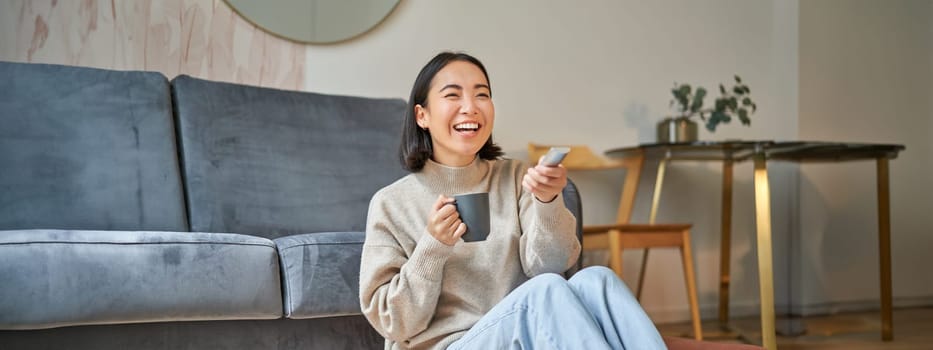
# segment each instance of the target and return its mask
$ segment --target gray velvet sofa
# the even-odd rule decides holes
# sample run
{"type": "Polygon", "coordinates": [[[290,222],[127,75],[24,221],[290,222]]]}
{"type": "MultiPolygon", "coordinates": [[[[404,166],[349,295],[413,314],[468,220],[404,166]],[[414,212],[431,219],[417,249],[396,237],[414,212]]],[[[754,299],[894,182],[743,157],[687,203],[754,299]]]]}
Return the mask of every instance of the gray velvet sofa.
{"type": "Polygon", "coordinates": [[[359,260],[369,196],[404,174],[395,157],[405,102],[398,99],[373,99],[286,91],[206,81],[184,76],[169,81],[159,73],[115,71],[53,65],[0,63],[0,165],[0,349],[125,349],[292,348],[347,349],[382,348],[382,340],[359,313],[357,297],[359,260]]]}
{"type": "MultiPolygon", "coordinates": [[[[368,202],[373,192],[406,174],[397,162],[398,135],[405,108],[404,100],[324,95],[221,83],[180,76],[170,82],[159,73],[117,71],[65,66],[0,62],[0,165],[0,349],[381,349],[384,342],[361,315],[357,299],[359,262],[368,202]]],[[[579,215],[579,200],[572,185],[564,192],[569,207],[579,215]]]]}

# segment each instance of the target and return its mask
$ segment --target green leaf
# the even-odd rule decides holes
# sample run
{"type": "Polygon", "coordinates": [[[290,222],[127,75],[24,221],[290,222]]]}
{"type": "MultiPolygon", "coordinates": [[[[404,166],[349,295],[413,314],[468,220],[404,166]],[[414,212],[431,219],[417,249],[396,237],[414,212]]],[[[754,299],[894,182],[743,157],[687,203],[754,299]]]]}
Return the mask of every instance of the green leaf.
{"type": "Polygon", "coordinates": [[[747,85],[743,86],[744,88],[745,94],[749,94],[750,92],[750,90],[747,85]]]}
{"type": "Polygon", "coordinates": [[[744,88],[743,90],[740,86],[737,86],[733,87],[733,93],[737,94],[738,95],[742,95],[744,92],[744,88]]]}
{"type": "Polygon", "coordinates": [[[726,90],[724,86],[721,84],[719,84],[720,91],[722,95],[726,94],[726,90]]]}
{"type": "Polygon", "coordinates": [[[715,102],[714,112],[715,111],[724,111],[727,105],[727,102],[725,98],[717,98],[715,102]]]}
{"type": "Polygon", "coordinates": [[[757,109],[757,105],[754,103],[752,103],[752,112],[755,112],[757,109]]]}
{"type": "Polygon", "coordinates": [[[706,127],[710,132],[714,132],[718,124],[724,120],[725,114],[721,111],[713,111],[711,114],[709,119],[707,120],[706,127]]]}
{"type": "Polygon", "coordinates": [[[703,104],[703,100],[706,95],[706,88],[699,87],[696,91],[690,109],[691,112],[695,113],[701,109],[703,104]]]}
{"type": "Polygon", "coordinates": [[[741,78],[737,75],[735,75],[735,81],[740,84],[741,84],[741,78]]]}
{"type": "Polygon", "coordinates": [[[678,109],[681,111],[686,111],[688,106],[688,102],[687,97],[682,95],[678,95],[676,98],[676,101],[678,105],[678,109]]]}
{"type": "Polygon", "coordinates": [[[682,94],[685,95],[689,95],[691,92],[691,86],[688,84],[682,84],[679,89],[682,94]]]}
{"type": "Polygon", "coordinates": [[[689,100],[688,96],[690,88],[686,85],[681,85],[681,86],[671,90],[674,97],[676,101],[679,105],[680,111],[686,111],[688,107],[689,100]]]}
{"type": "Polygon", "coordinates": [[[744,106],[748,106],[752,104],[751,99],[749,97],[745,97],[744,99],[743,97],[742,104],[744,106]]]}
{"type": "Polygon", "coordinates": [[[737,103],[738,105],[737,99],[734,97],[730,97],[728,100],[728,106],[730,110],[734,110],[738,107],[737,103]]]}
{"type": "Polygon", "coordinates": [[[748,111],[744,108],[739,108],[737,112],[737,114],[742,124],[747,126],[750,125],[750,120],[748,116],[748,111]]]}

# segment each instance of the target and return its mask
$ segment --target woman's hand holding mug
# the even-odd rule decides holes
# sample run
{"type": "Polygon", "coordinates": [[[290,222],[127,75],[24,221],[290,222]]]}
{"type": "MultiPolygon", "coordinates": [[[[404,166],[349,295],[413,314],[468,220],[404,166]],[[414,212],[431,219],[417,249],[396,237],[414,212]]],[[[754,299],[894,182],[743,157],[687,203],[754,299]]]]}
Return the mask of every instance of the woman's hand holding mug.
{"type": "Polygon", "coordinates": [[[466,226],[461,220],[456,208],[453,204],[454,199],[440,194],[437,200],[432,207],[432,211],[428,217],[427,230],[434,238],[446,245],[453,246],[459,241],[461,237],[466,231],[466,226]]]}

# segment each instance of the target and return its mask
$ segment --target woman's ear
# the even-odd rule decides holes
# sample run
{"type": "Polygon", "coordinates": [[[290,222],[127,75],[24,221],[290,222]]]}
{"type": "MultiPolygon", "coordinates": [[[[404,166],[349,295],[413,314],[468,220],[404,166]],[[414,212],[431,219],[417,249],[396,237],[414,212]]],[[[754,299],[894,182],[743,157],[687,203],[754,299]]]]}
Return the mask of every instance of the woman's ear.
{"type": "Polygon", "coordinates": [[[414,108],[415,108],[416,121],[419,127],[423,129],[427,129],[429,122],[426,110],[419,104],[416,104],[414,108]]]}

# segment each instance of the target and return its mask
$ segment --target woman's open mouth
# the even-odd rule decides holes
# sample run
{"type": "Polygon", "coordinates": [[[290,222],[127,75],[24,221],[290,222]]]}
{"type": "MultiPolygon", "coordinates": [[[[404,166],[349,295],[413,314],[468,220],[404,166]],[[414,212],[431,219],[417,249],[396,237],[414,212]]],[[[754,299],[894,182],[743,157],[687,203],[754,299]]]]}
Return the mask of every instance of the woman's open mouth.
{"type": "Polygon", "coordinates": [[[453,126],[454,130],[459,134],[465,136],[471,136],[475,135],[480,128],[480,124],[473,122],[466,122],[464,123],[460,123],[453,126]]]}

